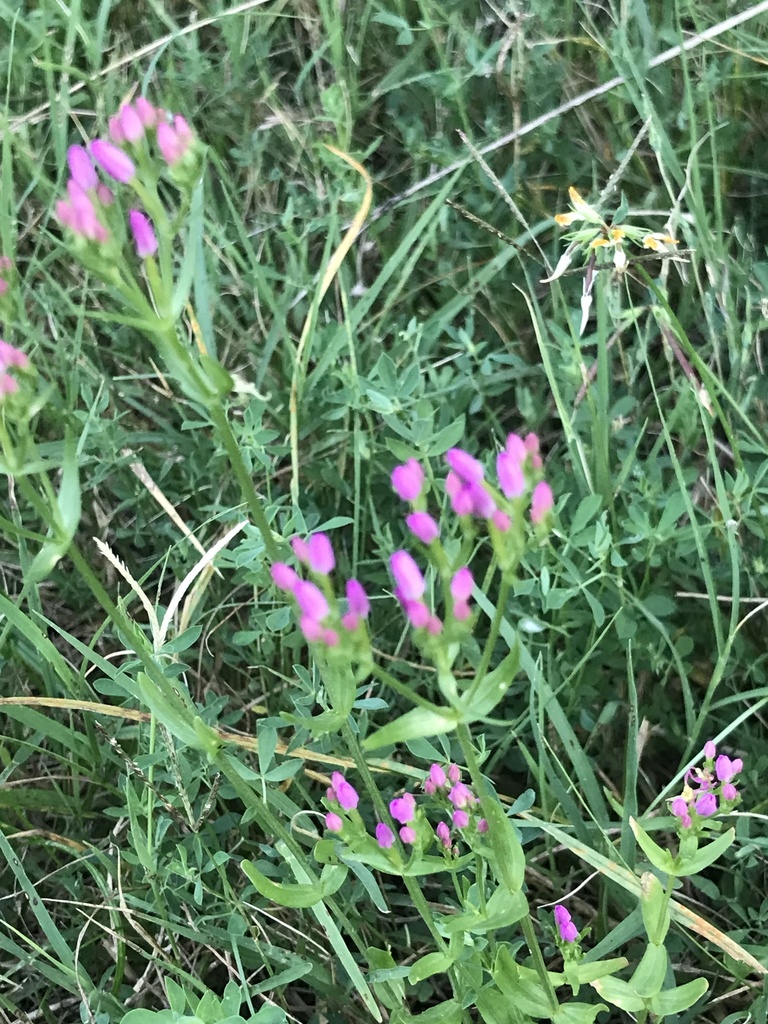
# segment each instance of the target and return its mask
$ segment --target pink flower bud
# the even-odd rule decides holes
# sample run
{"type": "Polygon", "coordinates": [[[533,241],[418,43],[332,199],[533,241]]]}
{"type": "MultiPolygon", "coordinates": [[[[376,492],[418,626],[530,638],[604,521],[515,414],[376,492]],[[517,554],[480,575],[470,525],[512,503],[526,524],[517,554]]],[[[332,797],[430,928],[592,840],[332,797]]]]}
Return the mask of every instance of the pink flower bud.
{"type": "Polygon", "coordinates": [[[539,451],[539,439],[535,433],[529,433],[524,440],[524,444],[526,451],[530,456],[532,466],[534,470],[541,470],[543,463],[539,451]]]}
{"type": "Polygon", "coordinates": [[[347,581],[345,589],[350,612],[356,616],[364,619],[368,617],[370,607],[370,603],[366,593],[362,585],[355,579],[351,579],[347,581]]]}
{"type": "Polygon", "coordinates": [[[134,103],[136,112],[143,126],[146,128],[154,127],[157,122],[157,112],[151,103],[144,96],[139,96],[134,103]]]}
{"type": "Polygon", "coordinates": [[[473,577],[469,568],[465,566],[459,569],[452,578],[450,585],[450,592],[455,601],[467,601],[471,596],[474,585],[473,577]]]}
{"type": "Polygon", "coordinates": [[[428,608],[422,601],[404,601],[403,605],[405,612],[412,626],[417,629],[428,628],[431,616],[428,608]]]}
{"type": "Polygon", "coordinates": [[[192,140],[191,132],[183,119],[177,117],[187,128],[187,133],[180,133],[175,122],[174,127],[165,122],[159,123],[157,130],[157,144],[163,158],[170,167],[181,160],[189,148],[192,140]]]}
{"type": "Polygon", "coordinates": [[[121,118],[117,114],[109,118],[108,125],[109,134],[114,143],[120,144],[124,142],[125,140],[123,133],[121,118]]]}
{"type": "Polygon", "coordinates": [[[136,175],[136,168],[130,157],[122,150],[107,141],[97,139],[91,142],[89,148],[92,156],[103,170],[117,181],[123,183],[129,183],[136,175]]]}
{"type": "Polygon", "coordinates": [[[578,931],[572,921],[570,914],[564,906],[557,904],[554,909],[554,917],[561,940],[567,942],[572,942],[576,940],[578,936],[578,931]]]}
{"type": "Polygon", "coordinates": [[[295,536],[291,541],[291,546],[298,561],[305,565],[309,565],[309,550],[308,543],[303,539],[295,536]]]}
{"type": "Polygon", "coordinates": [[[416,843],[417,838],[417,834],[414,829],[409,826],[403,826],[399,831],[399,835],[402,842],[407,845],[416,843]]]}
{"type": "Polygon", "coordinates": [[[451,803],[458,809],[464,809],[467,805],[476,803],[474,795],[470,789],[464,783],[457,782],[449,792],[448,797],[451,803]]]}
{"type": "Polygon", "coordinates": [[[23,371],[29,369],[30,363],[27,355],[22,351],[4,340],[0,339],[0,371],[13,367],[23,371]]]}
{"type": "Polygon", "coordinates": [[[299,580],[292,589],[298,605],[303,614],[319,622],[326,618],[330,611],[327,600],[321,590],[313,583],[309,581],[299,580]]]}
{"type": "Polygon", "coordinates": [[[110,206],[114,200],[114,194],[110,188],[105,184],[101,182],[98,182],[95,190],[98,201],[104,206],[110,206]]]}
{"type": "Polygon", "coordinates": [[[441,821],[436,828],[436,835],[442,846],[447,849],[451,847],[450,828],[446,823],[441,821]]]}
{"type": "Polygon", "coordinates": [[[449,766],[447,774],[449,781],[454,784],[460,782],[461,778],[461,771],[457,764],[453,763],[449,766]]]}
{"type": "Polygon", "coordinates": [[[394,845],[395,839],[395,835],[389,826],[384,823],[378,823],[375,830],[376,838],[380,847],[384,849],[389,849],[394,845]]]}
{"type": "Polygon", "coordinates": [[[673,815],[679,818],[682,818],[688,815],[688,804],[684,797],[678,796],[671,801],[671,811],[673,815]]]}
{"type": "Polygon", "coordinates": [[[506,449],[498,453],[496,466],[499,485],[506,498],[511,499],[520,497],[525,491],[525,480],[521,464],[513,458],[506,449]]]}
{"type": "Polygon", "coordinates": [[[714,760],[716,756],[716,747],[715,743],[711,739],[705,743],[704,748],[704,755],[706,759],[710,760],[714,760]]]}
{"type": "Polygon", "coordinates": [[[402,500],[411,502],[416,500],[420,495],[424,481],[424,472],[422,467],[415,459],[411,458],[404,464],[396,466],[391,475],[391,482],[394,490],[402,500]]]}
{"type": "Polygon", "coordinates": [[[717,800],[713,793],[706,793],[699,797],[694,806],[697,813],[702,817],[707,817],[711,816],[717,812],[717,800]]]}
{"type": "Polygon", "coordinates": [[[432,516],[426,512],[422,511],[418,511],[410,514],[406,517],[406,523],[409,529],[419,541],[426,545],[431,544],[439,535],[439,526],[432,516]]]}
{"type": "Polygon", "coordinates": [[[344,777],[339,771],[332,774],[332,784],[336,798],[341,806],[345,810],[353,810],[358,806],[359,796],[354,788],[344,777]]]}
{"type": "Polygon", "coordinates": [[[426,624],[426,628],[428,633],[433,636],[439,635],[442,631],[442,623],[438,617],[431,614],[426,624]]]}
{"type": "Polygon", "coordinates": [[[467,827],[469,823],[469,816],[467,812],[463,810],[455,810],[452,815],[452,818],[454,826],[460,829],[467,827]]]}
{"type": "Polygon", "coordinates": [[[531,522],[537,526],[552,509],[554,504],[553,494],[550,485],[544,481],[540,481],[534,488],[531,500],[531,508],[530,512],[531,522]]]}
{"type": "Polygon", "coordinates": [[[511,526],[511,519],[509,515],[501,510],[498,510],[492,514],[491,520],[496,529],[503,533],[508,531],[511,526]]]}
{"type": "Polygon", "coordinates": [[[120,124],[125,141],[135,144],[143,138],[145,133],[145,127],[135,108],[132,105],[128,104],[121,108],[119,115],[120,124]]]}
{"type": "Polygon", "coordinates": [[[720,755],[717,759],[715,767],[718,780],[728,783],[738,774],[743,770],[743,763],[741,759],[737,758],[732,761],[727,755],[720,755]]]}
{"type": "Polygon", "coordinates": [[[323,641],[325,634],[325,630],[321,623],[312,617],[304,615],[299,619],[299,626],[301,631],[307,641],[311,643],[323,641]]]}
{"type": "Polygon", "coordinates": [[[0,400],[18,391],[18,383],[11,375],[0,372],[0,400]]]}
{"type": "Polygon", "coordinates": [[[327,575],[335,568],[335,558],[332,546],[328,537],[325,533],[318,533],[310,536],[307,543],[307,556],[309,567],[318,574],[327,575]]]}
{"type": "Polygon", "coordinates": [[[434,796],[437,790],[435,785],[430,779],[426,779],[423,784],[423,788],[424,792],[427,796],[434,796]]]}
{"type": "Polygon", "coordinates": [[[429,774],[429,778],[437,789],[446,786],[446,774],[443,768],[438,763],[433,763],[430,768],[429,774]]]}
{"type": "Polygon", "coordinates": [[[484,477],[484,468],[480,462],[462,449],[454,448],[446,451],[445,458],[450,468],[466,483],[480,483],[484,477]]]}
{"type": "Polygon", "coordinates": [[[484,818],[480,818],[477,823],[477,829],[479,833],[487,833],[489,828],[488,821],[484,818]]]}
{"type": "Polygon", "coordinates": [[[517,433],[510,433],[507,437],[505,447],[506,452],[513,461],[519,464],[523,464],[528,454],[525,442],[517,433]]]}
{"type": "Polygon", "coordinates": [[[734,801],[738,799],[739,794],[737,788],[731,783],[727,783],[723,785],[721,792],[722,799],[726,801],[734,801]]]}
{"type": "Polygon", "coordinates": [[[392,817],[398,822],[402,824],[406,824],[414,820],[415,816],[415,797],[410,793],[406,792],[402,797],[393,799],[390,803],[389,808],[392,817]]]}
{"type": "Polygon", "coordinates": [[[406,601],[415,601],[422,597],[426,588],[425,580],[415,562],[409,553],[402,549],[393,553],[390,559],[390,567],[402,599],[406,601]]]}
{"type": "Polygon", "coordinates": [[[344,824],[340,816],[334,812],[328,812],[325,817],[325,825],[327,830],[334,832],[342,832],[344,824]]]}
{"type": "Polygon", "coordinates": [[[274,582],[277,587],[287,592],[293,592],[296,584],[299,580],[297,573],[293,568],[282,562],[276,562],[271,567],[271,575],[274,582]]]}
{"type": "Polygon", "coordinates": [[[339,643],[339,636],[337,632],[331,628],[327,628],[322,631],[321,639],[324,644],[329,647],[336,647],[339,643]]]}
{"type": "Polygon", "coordinates": [[[158,241],[150,221],[144,214],[132,208],[129,212],[129,223],[137,254],[140,259],[145,259],[156,254],[158,247],[158,241]]]}
{"type": "Polygon", "coordinates": [[[84,190],[95,189],[98,183],[98,177],[90,156],[84,147],[77,145],[72,145],[67,152],[67,161],[72,179],[84,190]]]}

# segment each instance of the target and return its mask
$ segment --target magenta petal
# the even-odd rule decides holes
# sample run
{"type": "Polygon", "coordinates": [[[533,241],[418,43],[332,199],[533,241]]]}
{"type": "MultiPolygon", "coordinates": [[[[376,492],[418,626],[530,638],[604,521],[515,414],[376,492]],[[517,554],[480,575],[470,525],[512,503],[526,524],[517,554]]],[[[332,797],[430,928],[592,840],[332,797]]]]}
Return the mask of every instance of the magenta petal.
{"type": "Polygon", "coordinates": [[[72,178],[81,188],[88,190],[96,188],[98,181],[98,177],[90,156],[84,147],[77,145],[72,145],[67,152],[67,161],[72,178]]]}
{"type": "Polygon", "coordinates": [[[104,171],[116,180],[122,183],[128,183],[133,179],[136,173],[135,165],[131,159],[125,152],[109,142],[97,139],[90,143],[90,152],[95,160],[104,171]]]}
{"type": "Polygon", "coordinates": [[[390,559],[390,566],[398,588],[404,600],[409,601],[417,600],[422,597],[426,588],[425,580],[413,558],[408,552],[401,550],[393,553],[390,559]]]}
{"type": "Polygon", "coordinates": [[[326,533],[317,533],[310,536],[307,542],[307,555],[309,566],[313,571],[323,575],[329,574],[335,568],[335,557],[331,543],[326,533]]]}

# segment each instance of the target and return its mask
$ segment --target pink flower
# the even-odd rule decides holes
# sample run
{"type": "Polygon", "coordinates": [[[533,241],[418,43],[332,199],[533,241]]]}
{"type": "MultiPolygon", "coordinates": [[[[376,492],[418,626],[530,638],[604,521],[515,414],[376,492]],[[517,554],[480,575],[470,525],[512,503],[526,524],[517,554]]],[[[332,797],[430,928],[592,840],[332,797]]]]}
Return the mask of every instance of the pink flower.
{"type": "Polygon", "coordinates": [[[328,812],[325,817],[325,825],[327,830],[334,832],[342,832],[344,824],[340,816],[334,812],[328,812]]]}
{"type": "Polygon", "coordinates": [[[28,357],[24,352],[5,341],[0,338],[0,372],[9,368],[14,367],[23,371],[28,369],[30,365],[28,357]]]}
{"type": "Polygon", "coordinates": [[[400,840],[405,844],[414,844],[417,839],[417,834],[414,829],[409,826],[403,826],[399,831],[400,840]]]}
{"type": "Polygon", "coordinates": [[[477,829],[479,833],[487,833],[489,828],[488,821],[484,818],[480,818],[477,823],[477,829]]]}
{"type": "Polygon", "coordinates": [[[525,491],[525,480],[522,468],[521,462],[516,460],[507,450],[502,450],[497,457],[497,475],[500,487],[506,498],[511,499],[520,497],[525,491]]]}
{"type": "Polygon", "coordinates": [[[18,383],[11,375],[0,372],[0,400],[11,394],[15,393],[18,389],[18,383]]]}
{"type": "Polygon", "coordinates": [[[150,221],[144,214],[132,208],[129,212],[129,224],[139,259],[145,259],[156,254],[158,247],[158,241],[150,221]]]}
{"type": "Polygon", "coordinates": [[[684,797],[678,796],[671,801],[671,811],[674,816],[681,818],[688,816],[688,804],[684,797]]]}
{"type": "Polygon", "coordinates": [[[704,748],[704,755],[706,759],[710,760],[714,760],[716,756],[716,747],[715,743],[711,739],[705,743],[704,748]]]}
{"type": "Polygon", "coordinates": [[[730,783],[727,783],[723,785],[721,792],[722,799],[725,801],[734,801],[738,799],[739,795],[738,791],[734,785],[730,783]]]}
{"type": "Polygon", "coordinates": [[[524,440],[524,445],[526,450],[530,456],[531,460],[531,464],[534,470],[540,470],[543,465],[542,459],[539,453],[539,439],[535,433],[529,433],[524,440]]]}
{"type": "Polygon", "coordinates": [[[469,823],[469,816],[467,812],[463,810],[455,810],[452,815],[452,818],[454,826],[460,829],[467,827],[469,823]]]}
{"type": "Polygon", "coordinates": [[[721,782],[730,783],[733,778],[743,770],[743,761],[739,758],[732,760],[726,755],[720,755],[717,759],[715,767],[717,777],[721,782]]]}
{"type": "Polygon", "coordinates": [[[70,201],[59,200],[56,205],[56,213],[61,223],[68,227],[76,234],[89,240],[95,241],[101,244],[105,243],[109,237],[107,230],[99,220],[94,204],[88,194],[74,179],[70,179],[67,186],[70,201]]]}
{"type": "Polygon", "coordinates": [[[429,778],[436,788],[443,788],[446,784],[446,774],[443,768],[438,763],[433,763],[430,768],[429,774],[429,778]]]}
{"type": "Polygon", "coordinates": [[[282,562],[272,564],[271,575],[274,582],[277,587],[287,592],[293,592],[296,584],[299,580],[297,573],[293,568],[282,562]]]}
{"type": "Polygon", "coordinates": [[[544,481],[540,481],[534,488],[531,500],[531,508],[530,512],[531,522],[537,526],[552,509],[554,504],[554,500],[552,490],[548,483],[544,481]]]}
{"type": "Polygon", "coordinates": [[[108,119],[108,126],[109,134],[114,143],[120,144],[125,141],[123,133],[121,120],[119,115],[114,115],[108,119]]]}
{"type": "Polygon", "coordinates": [[[310,536],[307,543],[307,559],[310,569],[318,574],[327,575],[335,568],[335,558],[332,546],[328,537],[325,533],[317,533],[310,536]]]}
{"type": "Polygon", "coordinates": [[[418,511],[410,514],[406,517],[406,523],[409,529],[417,539],[426,545],[431,544],[439,535],[439,526],[432,516],[426,512],[422,511],[418,511]]]}
{"type": "Polygon", "coordinates": [[[396,466],[391,475],[391,482],[394,490],[402,500],[411,502],[416,500],[421,493],[424,481],[424,470],[415,459],[411,458],[404,464],[396,466]]]}
{"type": "Polygon", "coordinates": [[[458,765],[454,763],[449,766],[447,774],[449,781],[454,784],[460,782],[461,778],[461,771],[458,765]]]}
{"type": "Polygon", "coordinates": [[[578,931],[572,921],[571,916],[567,909],[563,906],[559,904],[554,907],[554,917],[561,940],[565,942],[574,942],[578,936],[578,931]]]}
{"type": "Polygon", "coordinates": [[[416,601],[422,597],[426,588],[426,583],[417,565],[410,554],[402,549],[393,553],[390,559],[390,565],[400,596],[400,601],[416,601]]]}
{"type": "Polygon", "coordinates": [[[67,159],[72,179],[84,190],[95,189],[98,183],[98,177],[90,156],[84,147],[77,145],[72,145],[67,152],[67,159]]]}
{"type": "Polygon", "coordinates": [[[405,792],[402,797],[393,799],[390,803],[389,808],[391,814],[394,819],[401,824],[406,824],[414,820],[415,816],[415,798],[411,793],[405,792]]]}
{"type": "Polygon", "coordinates": [[[448,797],[451,803],[458,809],[462,809],[471,804],[475,804],[476,800],[471,790],[464,783],[457,782],[449,792],[448,797]]]}
{"type": "Polygon", "coordinates": [[[120,125],[120,129],[124,140],[134,144],[140,141],[144,137],[145,131],[145,126],[136,109],[131,104],[126,104],[121,109],[118,115],[120,125]]]}
{"type": "Polygon", "coordinates": [[[433,636],[439,635],[442,630],[442,623],[438,617],[431,614],[426,624],[426,628],[428,633],[433,636]]]}
{"type": "Polygon", "coordinates": [[[503,533],[509,530],[511,526],[511,519],[509,515],[501,510],[498,510],[492,514],[491,520],[496,528],[503,533]]]}
{"type": "Polygon", "coordinates": [[[356,579],[349,579],[346,584],[346,594],[349,610],[342,618],[342,624],[345,629],[352,631],[356,629],[362,619],[367,619],[370,608],[370,602],[362,585],[356,579]]]}
{"type": "Polygon", "coordinates": [[[378,823],[375,830],[376,838],[380,847],[384,849],[389,849],[394,845],[395,839],[395,835],[389,826],[384,823],[378,823]]]}
{"type": "Polygon", "coordinates": [[[298,537],[294,537],[291,541],[291,545],[294,553],[298,561],[305,565],[309,565],[309,549],[307,541],[298,537]]]}
{"type": "Polygon", "coordinates": [[[715,795],[711,793],[706,793],[698,798],[694,806],[697,813],[702,817],[707,817],[711,816],[717,812],[717,801],[715,795]]]}
{"type": "Polygon", "coordinates": [[[135,101],[134,105],[137,114],[142,123],[145,128],[154,127],[157,121],[157,111],[149,101],[144,96],[139,96],[135,101]]]}
{"type": "Polygon", "coordinates": [[[474,585],[473,577],[469,568],[465,566],[459,569],[454,575],[451,580],[450,587],[451,594],[455,601],[466,602],[471,596],[474,585]]]}
{"type": "Polygon", "coordinates": [[[450,827],[444,822],[440,822],[436,828],[436,835],[442,846],[447,849],[451,847],[450,827]]]}
{"type": "Polygon", "coordinates": [[[484,477],[484,468],[480,462],[463,449],[453,448],[446,452],[445,458],[450,468],[466,483],[480,483],[484,477]]]}
{"type": "Polygon", "coordinates": [[[163,158],[170,167],[182,159],[190,147],[192,140],[192,134],[186,121],[177,115],[172,126],[164,121],[157,126],[157,144],[163,158]]]}
{"type": "Polygon", "coordinates": [[[507,437],[505,447],[506,452],[514,462],[521,464],[525,462],[528,452],[526,445],[522,438],[517,433],[510,433],[507,437]]]}
{"type": "Polygon", "coordinates": [[[114,200],[114,194],[110,188],[105,184],[101,182],[98,182],[95,189],[97,199],[104,206],[110,206],[114,200]]]}
{"type": "Polygon", "coordinates": [[[301,612],[310,618],[320,622],[328,615],[330,610],[326,598],[320,589],[313,583],[309,581],[299,580],[292,589],[301,612]]]}
{"type": "Polygon", "coordinates": [[[355,809],[358,805],[359,797],[355,789],[344,777],[339,771],[332,774],[332,787],[337,800],[343,809],[348,811],[355,809]]]}
{"type": "Polygon", "coordinates": [[[434,796],[437,790],[437,788],[433,782],[428,778],[423,782],[423,787],[424,793],[428,796],[434,796]]]}
{"type": "Polygon", "coordinates": [[[431,620],[431,616],[428,608],[422,601],[412,600],[401,601],[404,610],[412,626],[417,629],[429,628],[431,620]]]}
{"type": "Polygon", "coordinates": [[[128,183],[135,177],[136,171],[134,163],[126,153],[114,145],[106,141],[97,139],[90,143],[89,148],[92,156],[103,170],[117,181],[123,183],[128,183]]]}

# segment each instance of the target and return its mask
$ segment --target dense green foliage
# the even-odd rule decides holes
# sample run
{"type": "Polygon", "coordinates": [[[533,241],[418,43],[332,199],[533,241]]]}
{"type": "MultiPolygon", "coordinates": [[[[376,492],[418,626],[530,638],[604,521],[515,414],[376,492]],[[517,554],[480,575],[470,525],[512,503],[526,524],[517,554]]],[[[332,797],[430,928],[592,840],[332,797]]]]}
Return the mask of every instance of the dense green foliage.
{"type": "MultiPolygon", "coordinates": [[[[688,764],[711,735],[746,764],[735,842],[718,866],[685,881],[677,898],[759,960],[768,963],[763,772],[767,769],[768,403],[762,336],[768,322],[764,137],[768,22],[762,14],[653,67],[653,58],[734,14],[726,0],[533,0],[529,3],[414,0],[211,3],[37,0],[22,7],[0,1],[0,64],[8,81],[1,120],[0,253],[14,258],[19,300],[0,309],[0,335],[27,351],[47,389],[33,428],[43,458],[67,466],[66,436],[74,440],[83,502],[75,543],[108,593],[149,637],[147,614],[93,539],[108,544],[162,613],[197,559],[247,513],[218,436],[160,365],[132,322],[115,322],[108,292],[69,255],[52,207],[65,186],[67,145],[98,133],[132,86],[188,119],[208,148],[203,238],[183,330],[212,344],[235,380],[229,419],[278,536],[324,528],[333,538],[343,576],[358,575],[373,596],[374,645],[388,670],[432,701],[438,686],[419,660],[393,599],[386,558],[407,536],[388,475],[409,454],[434,460],[457,443],[483,458],[511,431],[539,433],[558,515],[547,544],[528,553],[504,613],[528,651],[503,701],[473,733],[498,792],[604,857],[612,853],[639,872],[628,817],[662,815],[688,764]],[[565,248],[553,214],[567,210],[569,185],[594,203],[610,181],[600,212],[627,211],[626,222],[676,234],[681,259],[637,259],[625,275],[600,274],[590,321],[580,338],[581,260],[553,284],[540,283],[565,248]],[[363,231],[320,300],[322,275],[365,197],[362,176],[322,143],[352,155],[374,180],[373,205],[363,231]],[[486,157],[514,206],[512,210],[461,138],[479,148],[537,119],[542,123],[486,157]],[[617,76],[624,82],[552,118],[555,107],[617,76]],[[513,246],[464,216],[449,200],[513,238],[513,246]]],[[[4,474],[0,526],[4,596],[0,600],[0,696],[30,699],[0,707],[0,1020],[79,1021],[84,992],[97,1021],[120,1021],[127,1008],[164,1009],[175,982],[197,996],[248,980],[252,1009],[230,990],[225,1010],[267,1023],[357,1020],[365,1012],[321,922],[307,910],[278,908],[249,885],[238,865],[246,857],[275,881],[299,882],[229,776],[134,712],[147,709],[126,682],[134,667],[124,632],[104,613],[69,556],[38,584],[27,573],[44,529],[37,511],[4,474]],[[87,700],[113,706],[115,717],[82,708],[87,700]]],[[[236,756],[307,850],[329,774],[351,752],[280,717],[313,714],[321,683],[288,607],[271,585],[259,533],[247,526],[183,600],[163,650],[209,724],[243,734],[236,756]]],[[[388,1008],[406,980],[393,969],[430,951],[430,938],[398,878],[360,874],[335,896],[337,921],[359,966],[378,972],[375,997],[388,1008]]],[[[588,945],[630,957],[641,927],[631,899],[560,840],[518,818],[527,853],[529,902],[549,904],[587,880],[570,909],[592,928],[588,945]]],[[[676,970],[711,981],[706,1020],[766,1019],[762,980],[713,942],[675,925],[666,946],[676,970]]],[[[460,757],[449,738],[390,746],[378,778],[386,800],[439,756],[460,757]]],[[[410,707],[373,679],[356,704],[353,727],[363,737],[410,707]]],[[[439,973],[406,986],[414,1015],[449,997],[439,973]]],[[[456,899],[446,873],[424,883],[428,902],[442,908],[456,899]]],[[[546,925],[542,931],[546,961],[558,957],[546,925]]],[[[476,665],[487,620],[466,655],[476,665]]],[[[212,1003],[199,1017],[227,1015],[212,1003]]]]}

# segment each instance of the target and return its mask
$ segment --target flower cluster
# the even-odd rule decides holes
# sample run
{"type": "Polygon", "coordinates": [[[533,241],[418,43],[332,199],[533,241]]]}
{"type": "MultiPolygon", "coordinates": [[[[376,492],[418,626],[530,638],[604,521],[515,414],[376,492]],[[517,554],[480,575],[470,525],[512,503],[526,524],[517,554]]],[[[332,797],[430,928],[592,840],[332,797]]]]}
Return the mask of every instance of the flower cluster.
{"type": "MultiPolygon", "coordinates": [[[[423,786],[425,795],[438,801],[441,812],[450,811],[450,823],[442,819],[433,830],[428,821],[424,807],[419,804],[415,795],[407,790],[389,802],[390,821],[380,821],[375,827],[375,839],[381,849],[388,850],[394,846],[397,834],[403,844],[425,850],[436,840],[444,850],[454,854],[458,852],[452,840],[452,829],[466,832],[474,821],[475,832],[484,833],[488,831],[488,821],[475,815],[479,802],[470,788],[461,781],[461,771],[455,763],[445,769],[435,762],[431,767],[423,786]]],[[[342,816],[342,812],[356,812],[359,800],[357,792],[341,773],[333,772],[331,785],[326,792],[326,801],[329,809],[325,819],[326,828],[331,832],[342,833],[349,823],[342,816]]],[[[354,820],[359,825],[359,817],[355,815],[354,820]]]]}
{"type": "Polygon", "coordinates": [[[621,273],[627,267],[627,257],[624,246],[627,242],[656,252],[667,253],[678,244],[677,240],[668,235],[640,227],[613,223],[609,225],[599,213],[583,199],[577,190],[571,186],[569,193],[572,208],[570,212],[556,215],[554,219],[559,226],[567,226],[580,222],[584,225],[566,236],[571,243],[559,261],[552,275],[542,283],[548,283],[558,279],[570,266],[578,252],[584,251],[588,255],[603,251],[612,251],[614,268],[621,273]]]}
{"type": "Polygon", "coordinates": [[[574,943],[577,939],[579,934],[578,930],[573,922],[569,912],[562,904],[557,904],[554,909],[554,918],[560,940],[566,943],[574,943]]]}
{"type": "Polygon", "coordinates": [[[300,614],[299,625],[304,637],[310,642],[318,642],[330,647],[338,647],[340,640],[339,628],[349,634],[355,634],[362,629],[370,609],[370,602],[362,585],[355,579],[348,580],[345,587],[348,611],[340,615],[329,578],[335,567],[335,556],[328,535],[316,532],[306,540],[294,538],[292,542],[293,552],[299,563],[307,568],[313,580],[303,580],[292,566],[282,562],[274,563],[270,570],[273,580],[280,589],[293,595],[300,614]]]}
{"type": "Polygon", "coordinates": [[[327,829],[332,832],[342,832],[345,823],[338,811],[340,810],[346,812],[355,811],[359,802],[359,795],[355,789],[340,772],[333,772],[331,779],[331,786],[327,789],[326,798],[331,808],[325,816],[325,824],[327,829]]]}
{"type": "MultiPolygon", "coordinates": [[[[142,96],[133,103],[126,103],[109,121],[109,139],[93,139],[87,146],[75,145],[69,147],[67,158],[70,175],[67,185],[67,196],[56,203],[56,218],[79,239],[102,248],[121,236],[124,230],[112,210],[115,196],[108,184],[98,178],[100,170],[114,183],[130,185],[139,198],[144,194],[141,169],[148,166],[153,145],[174,179],[182,180],[186,164],[196,163],[194,134],[184,118],[155,107],[142,96]]],[[[144,212],[132,207],[128,213],[128,223],[138,257],[143,260],[155,255],[158,245],[153,224],[144,212]]]]}
{"type": "Polygon", "coordinates": [[[738,758],[732,759],[725,754],[717,755],[715,743],[710,740],[704,746],[705,761],[703,767],[689,770],[686,775],[685,784],[682,794],[672,799],[670,806],[671,812],[679,820],[679,826],[682,830],[699,829],[703,821],[718,813],[729,812],[740,800],[740,795],[733,781],[743,769],[742,759],[738,758]]]}
{"type": "Polygon", "coordinates": [[[18,389],[18,380],[7,371],[14,369],[24,372],[30,369],[30,364],[27,355],[9,343],[0,338],[0,402],[9,395],[14,394],[18,389]]]}

